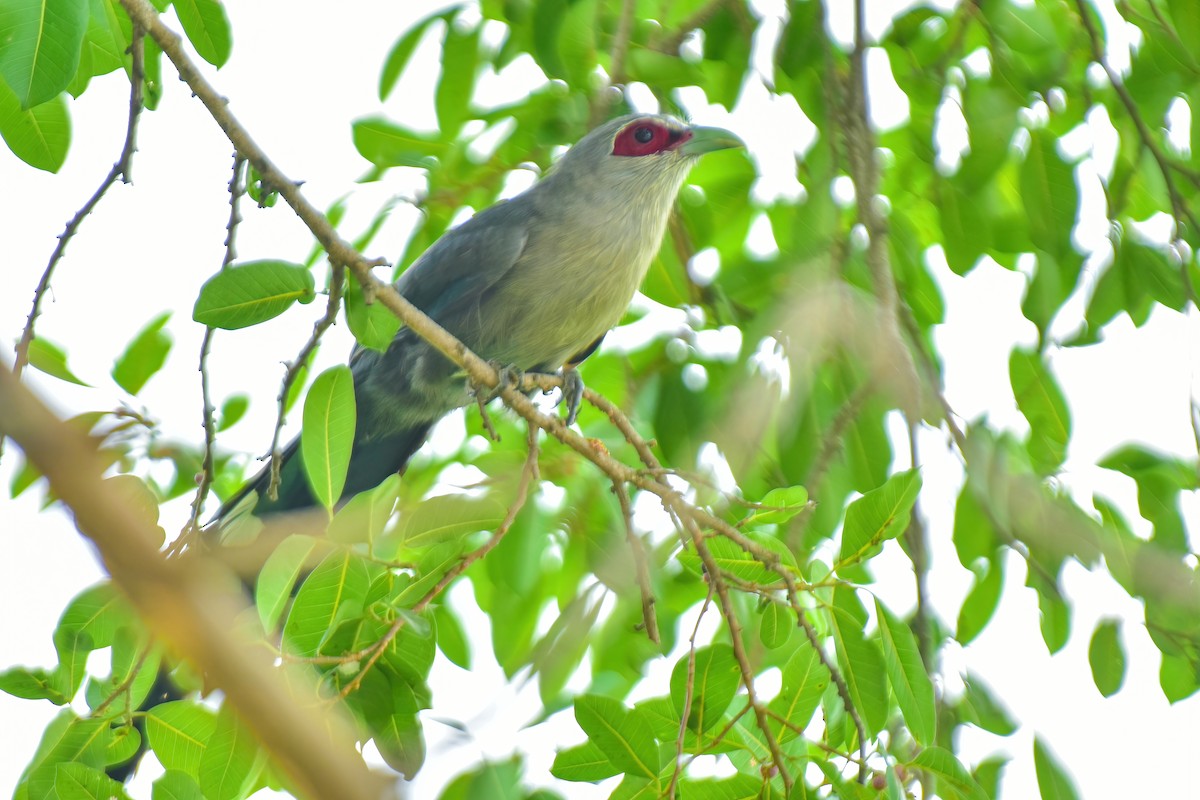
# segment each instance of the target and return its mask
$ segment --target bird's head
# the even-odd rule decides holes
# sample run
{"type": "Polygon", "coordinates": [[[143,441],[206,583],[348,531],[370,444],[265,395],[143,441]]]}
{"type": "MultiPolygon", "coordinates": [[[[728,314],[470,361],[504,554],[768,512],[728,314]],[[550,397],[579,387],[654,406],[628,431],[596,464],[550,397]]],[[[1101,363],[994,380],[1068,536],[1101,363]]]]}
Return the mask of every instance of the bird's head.
{"type": "Polygon", "coordinates": [[[617,190],[626,195],[647,193],[673,199],[687,173],[701,155],[718,150],[745,146],[735,134],[721,128],[690,126],[670,116],[635,113],[614,119],[589,132],[564,155],[555,170],[573,183],[617,190]]]}

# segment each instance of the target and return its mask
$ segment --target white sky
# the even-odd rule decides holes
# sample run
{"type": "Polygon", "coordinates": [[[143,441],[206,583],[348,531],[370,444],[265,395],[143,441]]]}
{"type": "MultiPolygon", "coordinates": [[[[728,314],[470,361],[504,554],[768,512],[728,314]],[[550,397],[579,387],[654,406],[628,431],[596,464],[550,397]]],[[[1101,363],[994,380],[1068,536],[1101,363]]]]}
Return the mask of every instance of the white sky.
{"type": "MultiPolygon", "coordinates": [[[[202,331],[189,320],[197,288],[221,263],[231,148],[200,106],[164,67],[166,95],[158,112],[143,114],[132,186],[116,186],[67,250],[37,332],[66,347],[75,372],[98,388],[80,389],[30,371],[29,383],[63,413],[109,408],[127,400],[106,374],[132,335],[163,308],[177,309],[168,329],[176,341],[168,367],[148,384],[141,398],[169,436],[201,439],[196,360],[202,331]]],[[[1147,766],[1191,763],[1200,708],[1196,697],[1170,708],[1157,687],[1158,654],[1140,622],[1142,610],[1105,576],[1069,565],[1064,582],[1074,607],[1071,639],[1057,657],[1049,657],[1038,633],[1036,595],[1024,586],[1024,565],[1011,556],[1002,603],[993,622],[971,646],[947,654],[948,667],[980,673],[1025,726],[1006,740],[966,728],[960,752],[968,762],[1002,750],[1015,755],[1004,782],[1006,798],[1036,797],[1032,760],[1032,734],[1040,734],[1072,772],[1082,797],[1176,796],[1179,771],[1147,766]],[[1096,619],[1120,617],[1130,666],[1123,690],[1102,700],[1087,667],[1087,645],[1096,619]]],[[[387,49],[427,3],[362,2],[349,14],[329,14],[325,3],[262,0],[230,8],[236,37],[232,61],[213,79],[258,141],[319,207],[354,190],[344,231],[355,233],[386,198],[414,190],[396,170],[382,184],[355,186],[367,166],[351,145],[349,120],[380,111],[374,87],[387,49]],[[281,38],[280,20],[292,23],[281,38]]],[[[1063,481],[1082,498],[1095,489],[1118,501],[1141,534],[1132,480],[1094,468],[1095,459],[1125,441],[1137,441],[1185,457],[1195,457],[1187,422],[1188,391],[1200,366],[1196,320],[1160,309],[1140,332],[1121,318],[1098,347],[1053,350],[1050,361],[1069,398],[1075,430],[1063,481]]],[[[8,353],[22,327],[36,280],[64,223],[90,193],[118,154],[124,131],[125,85],[107,75],[70,106],[75,137],[60,175],[41,174],[0,151],[0,218],[15,221],[6,232],[5,290],[0,293],[0,344],[8,353]]],[[[518,747],[527,754],[527,780],[547,784],[554,749],[583,739],[569,712],[533,729],[521,729],[538,711],[534,687],[508,688],[488,654],[486,623],[461,584],[451,595],[481,637],[470,676],[441,659],[433,673],[434,709],[425,716],[429,756],[411,794],[431,797],[447,780],[481,757],[506,758],[518,747]],[[472,730],[468,738],[433,719],[458,719],[472,730]]],[[[101,574],[88,547],[59,508],[40,514],[41,487],[0,508],[0,665],[54,663],[50,633],[67,599],[101,574]]],[[[947,396],[960,416],[1024,430],[1007,383],[1007,356],[1014,343],[1029,344],[1035,332],[1018,311],[1025,278],[994,266],[960,278],[936,266],[949,314],[937,337],[946,361],[947,396]]],[[[281,360],[295,352],[320,310],[314,305],[247,332],[218,333],[211,360],[216,402],[234,392],[251,393],[251,412],[221,443],[257,454],[268,447],[281,360]]],[[[922,501],[933,543],[932,595],[938,613],[952,624],[972,577],[956,560],[949,538],[960,471],[941,434],[926,432],[920,444],[926,464],[922,501]]],[[[744,135],[759,164],[781,163],[797,134],[797,114],[785,103],[767,103],[763,91],[752,91],[733,118],[699,106],[689,108],[699,123],[724,124],[744,135]]],[[[245,204],[238,256],[304,259],[312,239],[285,207],[262,211],[245,204]]],[[[0,786],[12,786],[37,745],[31,737],[58,709],[0,694],[0,786]]],[[[431,128],[434,67],[402,83],[382,110],[393,118],[431,128]]],[[[402,248],[410,209],[401,205],[370,251],[394,258],[402,248]]],[[[901,578],[881,588],[896,608],[910,601],[907,563],[892,549],[882,557],[901,578]]],[[[322,365],[339,362],[350,348],[349,334],[338,325],[321,352],[322,365]]],[[[481,83],[481,97],[520,96],[520,76],[481,83]]],[[[555,788],[569,798],[604,798],[611,789],[557,782],[555,788]]],[[[164,528],[178,531],[187,514],[186,500],[164,507],[164,528]]],[[[1193,495],[1184,507],[1193,538],[1200,532],[1200,504],[1193,495]]],[[[0,465],[0,481],[9,482],[17,459],[10,444],[0,465]]],[[[653,664],[650,679],[661,688],[674,659],[653,664]]],[[[894,3],[873,5],[873,28],[885,21],[894,3]]],[[[146,768],[134,796],[145,797],[156,771],[146,768]]],[[[759,187],[759,193],[788,189],[784,181],[759,187]]],[[[779,3],[763,2],[764,13],[779,15],[779,3]]],[[[429,41],[416,59],[433,57],[429,41]]]]}

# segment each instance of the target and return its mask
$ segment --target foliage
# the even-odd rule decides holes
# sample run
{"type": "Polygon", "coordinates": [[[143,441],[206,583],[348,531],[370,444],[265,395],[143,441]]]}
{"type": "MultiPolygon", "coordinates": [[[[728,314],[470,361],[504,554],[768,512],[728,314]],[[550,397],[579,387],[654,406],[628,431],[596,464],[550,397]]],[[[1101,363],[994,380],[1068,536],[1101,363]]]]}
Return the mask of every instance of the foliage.
{"type": "MultiPolygon", "coordinates": [[[[1200,18],[1192,2],[1129,1],[1119,12],[1143,34],[1125,75],[1111,69],[1106,28],[1090,2],[982,0],[945,11],[919,4],[898,15],[878,38],[909,115],[892,129],[874,130],[863,117],[863,43],[835,39],[820,0],[790,0],[766,76],[752,58],[766,22],[740,3],[720,0],[483,0],[437,12],[403,32],[381,68],[381,101],[411,72],[422,40],[441,47],[434,133],[376,114],[354,121],[348,133],[376,179],[391,169],[424,169],[421,215],[395,265],[402,272],[465,209],[495,203],[513,170],[550,167],[554,152],[630,101],[610,94],[604,83],[644,85],[664,108],[686,115],[699,100],[733,109],[754,80],[801,107],[818,132],[794,164],[802,195],[755,199],[755,162],[741,155],[713,156],[695,168],[643,291],[654,302],[693,308],[686,331],[650,339],[629,353],[599,352],[584,367],[589,386],[616,404],[721,525],[636,530],[607,478],[552,439],[535,450],[541,477],[566,491],[562,505],[524,503],[531,472],[519,423],[492,413],[501,440],[480,452],[476,438],[333,512],[326,537],[289,535],[265,559],[254,588],[260,637],[288,660],[307,662],[396,772],[412,776],[425,760],[422,712],[438,705],[426,684],[438,650],[458,666],[471,664],[473,643],[443,592],[452,579],[469,582],[491,625],[491,649],[507,675],[535,678],[547,714],[572,708],[585,743],[559,750],[551,772],[561,783],[614,779],[611,798],[905,797],[995,797],[1001,761],[966,765],[956,749],[962,725],[1007,737],[1016,727],[1000,700],[970,675],[959,697],[935,683],[942,648],[980,636],[1000,603],[1008,554],[1018,553],[1040,602],[1047,648],[1062,648],[1073,617],[1059,580],[1067,560],[1104,567],[1145,609],[1146,623],[1163,655],[1161,689],[1174,701],[1200,689],[1200,598],[1179,495],[1198,490],[1197,464],[1132,444],[1099,462],[1137,482],[1139,510],[1154,532],[1141,540],[1112,501],[1097,495],[1089,508],[1056,487],[1072,438],[1072,418],[1049,356],[1055,348],[1092,345],[1119,314],[1142,326],[1156,305],[1178,310],[1196,305],[1200,124],[1182,145],[1172,109],[1200,102],[1200,18]],[[1019,437],[980,418],[962,429],[940,406],[941,360],[932,334],[947,312],[930,264],[940,258],[961,276],[988,259],[1029,276],[1021,311],[1039,332],[1036,346],[1011,351],[1008,381],[1029,433],[1019,437]],[[952,630],[923,608],[891,608],[876,589],[879,554],[901,549],[919,576],[928,571],[919,503],[925,480],[887,424],[895,418],[952,432],[966,467],[953,525],[960,562],[976,576],[952,630]],[[1099,253],[1083,252],[1077,236],[1087,159],[1068,137],[1103,118],[1118,146],[1111,166],[1098,165],[1111,236],[1099,253]],[[477,81],[528,55],[547,78],[514,104],[492,106],[477,81]],[[487,478],[469,491],[431,496],[440,466],[471,462],[487,478]],[[651,661],[679,652],[659,694],[631,703],[651,661]],[[701,470],[715,442],[737,485],[716,487],[701,470]],[[704,345],[706,333],[737,328],[736,356],[704,345]],[[1084,297],[1083,318],[1066,339],[1055,334],[1073,298],[1084,297]],[[685,628],[699,613],[724,619],[707,641],[685,628]],[[692,766],[715,753],[733,774],[712,778],[692,766]],[[765,221],[776,245],[765,254],[746,242],[765,221]],[[1173,223],[1168,241],[1152,239],[1147,222],[1164,213],[1173,223]],[[720,269],[701,280],[693,258],[714,252],[720,269]],[[768,698],[754,687],[776,669],[780,690],[768,698]],[[843,203],[831,187],[849,177],[858,198],[843,203]],[[587,691],[566,689],[587,659],[587,691]],[[961,145],[941,130],[959,112],[961,145]]],[[[173,661],[108,582],[82,590],[52,632],[58,663],[48,668],[12,667],[0,675],[0,690],[64,707],[46,730],[15,797],[127,796],[103,771],[147,744],[166,769],[153,796],[233,800],[284,780],[227,704],[216,711],[196,700],[204,681],[173,661]],[[191,694],[138,715],[161,665],[191,694]],[[91,674],[88,656],[109,647],[110,675],[91,674]]],[[[56,172],[71,145],[66,93],[79,97],[93,79],[116,72],[136,81],[149,109],[163,93],[161,50],[132,27],[121,0],[0,4],[0,135],[20,160],[56,172]]],[[[315,257],[306,266],[275,260],[223,265],[197,292],[195,324],[233,330],[306,310],[321,277],[364,346],[385,347],[397,323],[340,269],[314,277],[315,257]]],[[[191,492],[198,472],[225,498],[244,476],[219,446],[207,468],[204,441],[163,442],[144,417],[97,412],[78,417],[154,527],[160,502],[191,492]]],[[[340,367],[317,376],[305,400],[303,449],[315,494],[331,513],[343,483],[354,424],[349,371],[340,367]]],[[[219,0],[158,1],[171,6],[196,54],[218,68],[231,56],[232,29],[219,0]]],[[[113,366],[114,382],[135,397],[171,354],[166,312],[151,319],[113,366]]],[[[554,798],[522,786],[520,757],[470,767],[441,797],[554,798]]],[[[1098,691],[1112,695],[1127,677],[1118,623],[1106,618],[1092,633],[1089,660],[1098,691]]],[[[582,415],[583,433],[627,465],[641,456],[605,414],[582,415]]],[[[1039,737],[1033,755],[1043,797],[1077,796],[1066,771],[1039,737]]],[[[24,355],[31,367],[78,384],[63,348],[38,336],[24,355]]],[[[236,424],[250,401],[239,394],[222,400],[216,433],[236,424]]],[[[250,195],[268,205],[272,190],[250,175],[250,195]]],[[[26,466],[10,491],[27,491],[37,474],[26,466]]],[[[304,384],[285,386],[285,409],[304,384]]]]}

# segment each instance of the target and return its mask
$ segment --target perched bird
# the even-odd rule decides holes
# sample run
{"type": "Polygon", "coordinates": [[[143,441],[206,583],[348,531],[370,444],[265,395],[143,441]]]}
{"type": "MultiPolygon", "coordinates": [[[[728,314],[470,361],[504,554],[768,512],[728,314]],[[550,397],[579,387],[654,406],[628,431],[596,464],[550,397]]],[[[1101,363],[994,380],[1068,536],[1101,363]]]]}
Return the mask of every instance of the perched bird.
{"type": "MultiPolygon", "coordinates": [[[[574,367],[592,353],[624,313],[659,248],[675,198],[689,170],[704,153],[744,145],[734,134],[719,128],[689,126],[669,116],[636,114],[616,118],[594,129],[573,146],[541,180],[521,194],[486,209],[442,236],[395,282],[397,291],[484,359],[521,371],[552,372],[562,368],[569,420],[573,421],[583,387],[574,367]]],[[[448,412],[471,401],[461,370],[409,329],[402,326],[385,353],[357,346],[350,357],[357,405],[356,431],[343,497],[374,487],[392,473],[401,471],[426,438],[433,425],[448,412]]],[[[218,520],[247,505],[249,494],[257,495],[256,515],[300,509],[316,504],[303,471],[298,438],[284,449],[277,498],[268,498],[269,469],[265,469],[220,508],[218,520]]]]}
{"type": "MultiPolygon", "coordinates": [[[[641,114],[616,118],[590,132],[566,153],[541,181],[520,195],[490,207],[441,237],[394,284],[398,292],[483,358],[522,371],[563,371],[569,420],[573,418],[583,387],[574,367],[591,354],[624,313],[660,245],[674,200],[690,168],[704,153],[743,145],[734,134],[719,128],[688,126],[671,117],[641,114]]],[[[401,471],[440,417],[472,400],[462,371],[408,328],[401,328],[385,352],[356,347],[350,358],[356,397],[356,430],[343,498],[374,487],[389,475],[401,471]]],[[[307,508],[316,504],[304,473],[298,437],[283,450],[277,498],[268,498],[269,468],[262,471],[222,505],[214,520],[219,531],[226,521],[244,520],[243,508],[259,516],[307,508]]],[[[163,672],[142,710],[182,695],[163,672]]],[[[145,744],[126,762],[108,767],[109,776],[124,782],[132,775],[145,749],[145,744]]]]}

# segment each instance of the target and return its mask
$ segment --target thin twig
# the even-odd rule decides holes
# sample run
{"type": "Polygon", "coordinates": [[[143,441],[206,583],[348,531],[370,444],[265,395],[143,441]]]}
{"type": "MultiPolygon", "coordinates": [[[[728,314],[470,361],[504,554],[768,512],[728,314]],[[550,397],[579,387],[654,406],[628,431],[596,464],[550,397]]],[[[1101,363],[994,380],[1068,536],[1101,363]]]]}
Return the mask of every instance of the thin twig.
{"type": "MultiPolygon", "coordinates": [[[[929,542],[918,498],[913,503],[909,524],[904,534],[909,556],[913,566],[916,592],[916,604],[914,630],[920,654],[927,670],[932,672],[935,665],[935,652],[932,634],[932,622],[928,596],[929,556],[929,542]]],[[[920,462],[917,440],[918,424],[916,420],[906,417],[912,469],[918,469],[920,462]]]]}
{"type": "Polygon", "coordinates": [[[29,349],[35,336],[34,325],[41,311],[41,304],[48,291],[54,270],[64,256],[68,243],[78,231],[83,221],[95,208],[110,188],[120,179],[124,184],[132,181],[132,161],[136,146],[137,125],[143,106],[144,53],[143,44],[145,32],[143,27],[135,24],[130,49],[131,59],[130,94],[125,137],[119,157],[94,193],[67,223],[52,253],[35,290],[32,306],[21,336],[15,348],[14,374],[19,378],[29,358],[29,349]]]}
{"type": "MultiPolygon", "coordinates": [[[[215,331],[214,327],[206,326],[199,357],[199,370],[201,378],[202,413],[202,425],[204,432],[204,447],[199,486],[192,504],[190,518],[179,539],[171,545],[171,550],[177,550],[176,544],[182,545],[200,528],[199,521],[207,495],[215,479],[214,462],[215,438],[214,407],[211,400],[210,383],[207,361],[215,331]]],[[[242,180],[246,160],[235,153],[230,181],[228,185],[230,212],[226,227],[225,248],[221,268],[228,269],[236,259],[236,232],[242,219],[239,210],[240,199],[246,190],[242,180]]]]}
{"type": "Polygon", "coordinates": [[[676,752],[675,765],[666,795],[670,800],[674,800],[679,777],[682,771],[683,753],[688,720],[690,716],[694,690],[696,650],[696,641],[701,623],[713,597],[713,582],[709,581],[706,597],[701,607],[690,637],[685,688],[685,695],[676,742],[676,752]]]}
{"type": "Polygon", "coordinates": [[[627,539],[634,558],[636,578],[641,598],[644,626],[649,640],[656,645],[662,645],[655,610],[655,599],[651,585],[646,551],[642,540],[636,532],[633,525],[631,504],[629,494],[624,485],[619,482],[613,482],[613,489],[618,498],[627,539]]]}
{"type": "Polygon", "coordinates": [[[293,361],[288,364],[278,397],[278,411],[269,455],[271,463],[267,497],[272,500],[277,499],[280,479],[281,459],[279,445],[282,429],[286,421],[287,399],[294,383],[314,352],[326,330],[333,325],[340,311],[342,295],[344,290],[345,271],[342,265],[331,261],[331,267],[328,290],[328,301],[324,315],[314,324],[312,333],[293,361]]]}

